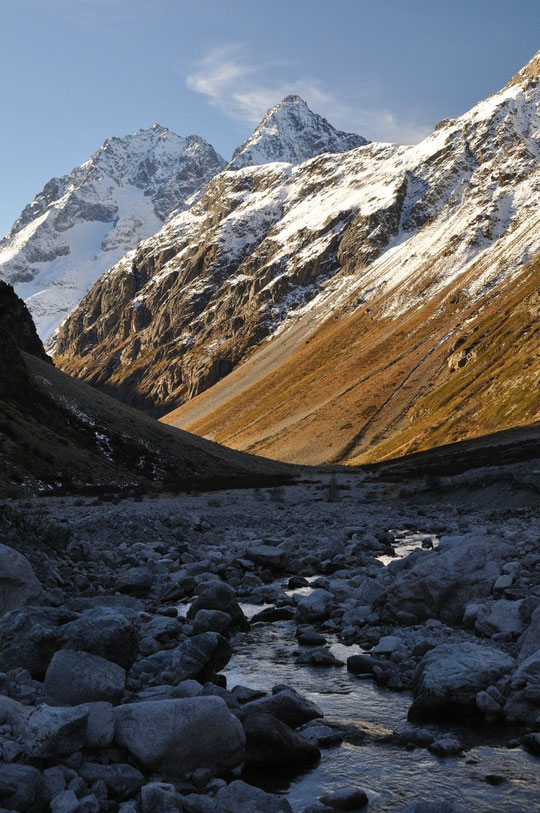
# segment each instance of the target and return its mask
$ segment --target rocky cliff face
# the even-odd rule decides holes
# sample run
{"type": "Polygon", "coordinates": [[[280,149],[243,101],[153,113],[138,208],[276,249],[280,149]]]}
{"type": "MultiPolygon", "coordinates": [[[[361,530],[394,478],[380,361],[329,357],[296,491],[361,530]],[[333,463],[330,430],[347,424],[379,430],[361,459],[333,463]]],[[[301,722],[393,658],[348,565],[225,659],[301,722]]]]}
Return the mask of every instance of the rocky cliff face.
{"type": "Polygon", "coordinates": [[[163,221],[174,209],[179,210],[188,198],[224,167],[225,162],[206,141],[196,136],[180,137],[160,125],[122,138],[111,138],[84,164],[62,178],[53,178],[25,209],[0,244],[0,278],[12,284],[29,306],[42,338],[47,339],[104,271],[117,261],[127,251],[159,229],[163,221]]]}
{"type": "MultiPolygon", "coordinates": [[[[288,427],[287,417],[268,420],[262,436],[246,434],[233,418],[235,399],[249,390],[248,402],[262,405],[263,382],[321,330],[354,316],[363,338],[355,350],[361,358],[374,352],[400,375],[383,376],[376,388],[376,401],[365,406],[376,411],[397,388],[401,389],[425,354],[430,360],[438,342],[453,353],[450,336],[475,307],[514,281],[540,249],[538,65],[537,56],[507,86],[456,120],[444,120],[426,140],[413,148],[373,143],[342,154],[325,154],[299,164],[275,163],[220,173],[208,185],[202,198],[106,274],[60,331],[57,360],[63,368],[157,414],[200,395],[174,415],[174,421],[243,448],[260,448],[274,455],[273,436],[288,427]],[[438,322],[441,332],[429,328],[445,302],[455,316],[438,322]],[[428,324],[423,336],[409,339],[407,333],[418,318],[428,324]],[[386,335],[387,343],[370,343],[370,336],[386,335]],[[226,375],[229,383],[204,392],[226,375]],[[217,409],[210,426],[204,416],[217,409]]],[[[348,354],[352,336],[345,331],[319,350],[322,355],[314,366],[295,367],[299,390],[316,380],[325,352],[330,366],[348,354]]],[[[358,415],[353,413],[347,441],[303,453],[301,424],[288,457],[321,461],[340,454],[358,431],[358,415]]],[[[330,400],[348,382],[329,379],[324,391],[330,400]]],[[[282,388],[276,384],[282,403],[287,403],[288,389],[282,388]]],[[[362,369],[348,374],[362,378],[362,369]]]]}
{"type": "Polygon", "coordinates": [[[44,350],[42,343],[37,334],[35,325],[23,301],[16,295],[12,286],[0,281],[0,329],[10,336],[17,348],[42,359],[50,361],[44,350]]]}

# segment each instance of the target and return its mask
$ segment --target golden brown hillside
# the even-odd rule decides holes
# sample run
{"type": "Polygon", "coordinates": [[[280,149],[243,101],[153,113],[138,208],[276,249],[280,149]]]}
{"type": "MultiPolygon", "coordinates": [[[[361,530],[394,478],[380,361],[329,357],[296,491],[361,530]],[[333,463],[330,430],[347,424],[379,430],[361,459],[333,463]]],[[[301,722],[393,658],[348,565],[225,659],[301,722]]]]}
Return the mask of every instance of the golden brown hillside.
{"type": "Polygon", "coordinates": [[[293,352],[294,337],[278,337],[220,383],[165,417],[164,421],[236,448],[280,459],[306,463],[338,462],[359,463],[388,458],[540,420],[540,329],[540,258],[526,264],[519,276],[470,304],[461,292],[480,270],[474,266],[456,290],[453,286],[398,319],[379,316],[385,305],[384,295],[347,317],[346,311],[327,320],[293,352]]]}

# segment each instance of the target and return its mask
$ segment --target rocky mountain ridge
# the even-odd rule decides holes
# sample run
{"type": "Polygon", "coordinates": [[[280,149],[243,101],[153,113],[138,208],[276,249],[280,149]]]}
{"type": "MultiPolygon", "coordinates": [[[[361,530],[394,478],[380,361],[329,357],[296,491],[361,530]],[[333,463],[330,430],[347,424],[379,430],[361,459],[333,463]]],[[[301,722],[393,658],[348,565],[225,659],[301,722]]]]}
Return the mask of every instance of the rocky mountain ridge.
{"type": "MultiPolygon", "coordinates": [[[[399,391],[424,357],[432,362],[435,348],[455,354],[451,339],[472,308],[480,308],[522,272],[540,249],[539,172],[538,55],[508,85],[457,119],[441,121],[431,136],[415,147],[372,143],[342,154],[323,154],[299,165],[277,163],[222,172],[210,182],[201,198],[108,272],[61,329],[57,349],[57,364],[135,405],[160,414],[178,403],[187,402],[169,420],[230,444],[292,459],[319,463],[340,455],[360,432],[362,409],[378,410],[397,387],[399,391]],[[300,419],[291,448],[275,438],[289,432],[289,421],[266,419],[264,433],[251,433],[268,377],[321,334],[320,356],[300,371],[292,369],[285,388],[275,373],[273,406],[287,403],[288,388],[296,377],[298,397],[314,392],[322,357],[332,369],[337,353],[347,361],[351,338],[345,328],[339,345],[324,349],[324,333],[350,317],[361,329],[360,356],[372,353],[368,337],[392,326],[388,336],[400,334],[402,339],[385,344],[382,357],[400,374],[380,381],[375,405],[361,391],[343,426],[349,425],[330,446],[307,451],[300,419]],[[412,320],[427,327],[415,345],[402,327],[412,320]],[[247,423],[241,427],[231,416],[241,414],[247,423]]],[[[358,364],[350,379],[332,383],[331,368],[324,398],[332,403],[363,374],[358,364]]],[[[533,420],[537,410],[532,403],[519,421],[533,420]]],[[[313,406],[304,398],[298,415],[308,415],[313,406]]],[[[507,427],[502,417],[485,431],[507,427]]],[[[429,444],[429,429],[421,442],[429,444]]]]}
{"type": "Polygon", "coordinates": [[[150,128],[125,137],[108,139],[88,161],[61,178],[53,178],[25,209],[0,244],[0,278],[15,286],[17,293],[27,302],[42,338],[47,339],[104,271],[141,240],[153,234],[172,211],[178,210],[189,197],[225,166],[225,162],[204,139],[193,135],[183,138],[157,124],[150,128]]]}
{"type": "Polygon", "coordinates": [[[284,98],[280,103],[269,110],[251,137],[236,149],[227,167],[230,170],[276,162],[298,164],[324,153],[342,153],[369,143],[366,139],[359,135],[337,131],[326,119],[311,111],[305,101],[295,94],[284,98]]]}

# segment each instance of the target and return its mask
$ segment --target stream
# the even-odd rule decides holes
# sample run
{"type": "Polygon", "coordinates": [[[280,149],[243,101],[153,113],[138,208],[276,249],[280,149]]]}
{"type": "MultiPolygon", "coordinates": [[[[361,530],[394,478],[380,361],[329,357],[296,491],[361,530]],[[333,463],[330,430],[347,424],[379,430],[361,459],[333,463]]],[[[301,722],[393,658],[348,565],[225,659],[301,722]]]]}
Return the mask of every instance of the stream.
{"type": "MultiPolygon", "coordinates": [[[[491,744],[474,747],[460,757],[439,758],[422,747],[411,751],[380,740],[393,731],[411,730],[416,727],[439,737],[450,730],[431,725],[415,726],[407,721],[407,712],[412,698],[409,692],[395,692],[377,687],[373,681],[353,676],[345,667],[305,665],[294,663],[298,648],[294,620],[273,623],[256,623],[249,633],[237,635],[233,645],[234,654],[224,671],[229,689],[238,684],[267,691],[277,684],[286,683],[321,708],[327,721],[353,726],[367,735],[364,744],[354,745],[347,742],[321,750],[320,762],[299,774],[281,777],[245,776],[246,780],[269,791],[286,795],[295,813],[314,803],[322,794],[352,785],[362,788],[368,795],[370,812],[395,811],[415,800],[452,800],[461,804],[465,811],[488,813],[530,813],[540,810],[537,792],[538,760],[521,748],[498,747],[491,734],[491,744]],[[499,785],[491,785],[486,776],[504,777],[499,785]]],[[[345,646],[330,634],[327,639],[333,654],[341,661],[360,651],[358,646],[345,646]]],[[[425,534],[407,538],[396,549],[397,555],[407,555],[421,544],[425,534]]],[[[266,606],[243,603],[241,608],[249,619],[266,606]]],[[[490,742],[489,732],[479,732],[478,742],[490,742]]],[[[288,595],[307,593],[310,587],[287,591],[288,595]]],[[[464,729],[454,728],[455,732],[463,737],[464,729]]]]}

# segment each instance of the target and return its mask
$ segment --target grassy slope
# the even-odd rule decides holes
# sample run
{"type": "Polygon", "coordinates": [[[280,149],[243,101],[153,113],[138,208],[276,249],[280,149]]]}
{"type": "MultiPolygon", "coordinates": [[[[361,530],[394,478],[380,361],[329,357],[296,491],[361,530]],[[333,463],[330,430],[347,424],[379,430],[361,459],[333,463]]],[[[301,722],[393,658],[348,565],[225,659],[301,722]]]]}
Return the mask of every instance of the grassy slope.
{"type": "MultiPolygon", "coordinates": [[[[434,298],[426,292],[426,306],[415,309],[396,320],[381,317],[385,298],[370,304],[372,310],[363,309],[329,319],[282,363],[274,361],[265,375],[257,377],[257,355],[221,383],[166,417],[166,421],[233,447],[281,459],[305,463],[341,462],[356,463],[378,460],[529,423],[540,419],[539,378],[539,296],[540,260],[528,262],[519,277],[472,305],[452,286],[434,298]],[[451,371],[447,360],[454,354],[467,362],[451,371]]],[[[474,278],[475,268],[460,283],[460,290],[474,278]]]]}

